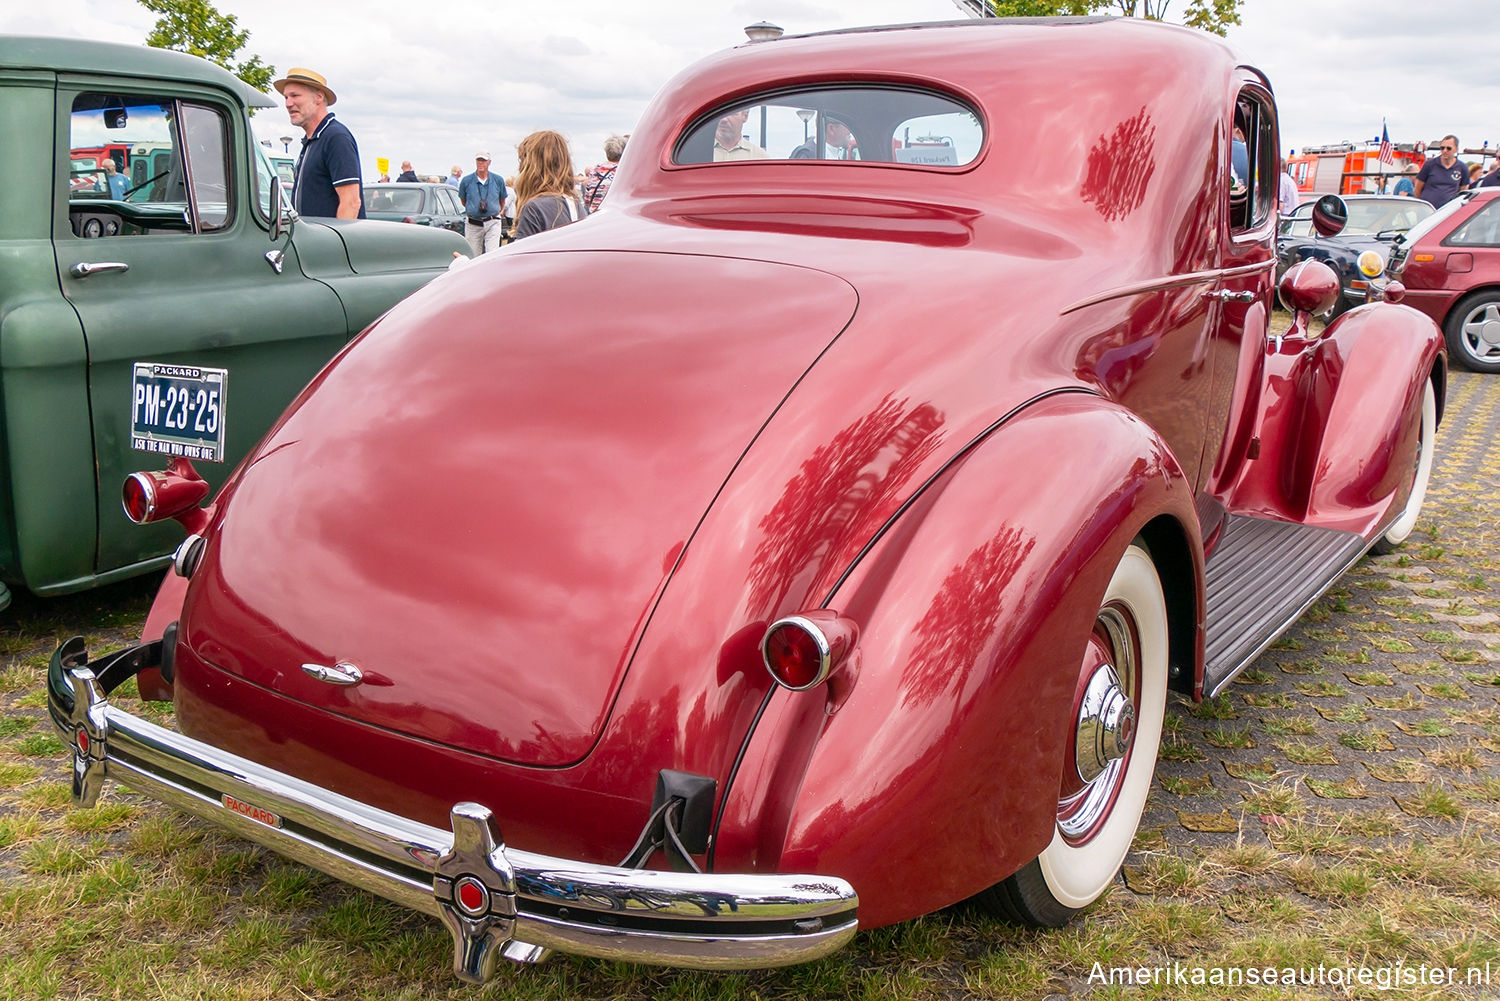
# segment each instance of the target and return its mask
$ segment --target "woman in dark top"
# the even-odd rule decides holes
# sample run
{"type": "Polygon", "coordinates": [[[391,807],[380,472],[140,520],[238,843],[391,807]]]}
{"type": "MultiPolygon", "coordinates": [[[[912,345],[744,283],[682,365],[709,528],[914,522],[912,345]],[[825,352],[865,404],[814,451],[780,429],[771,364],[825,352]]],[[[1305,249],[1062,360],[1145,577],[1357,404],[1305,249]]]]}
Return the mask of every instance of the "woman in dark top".
{"type": "Polygon", "coordinates": [[[567,142],[558,132],[545,130],[528,135],[517,147],[519,166],[515,184],[517,207],[516,239],[564,225],[583,217],[587,213],[574,191],[575,175],[567,142]]]}

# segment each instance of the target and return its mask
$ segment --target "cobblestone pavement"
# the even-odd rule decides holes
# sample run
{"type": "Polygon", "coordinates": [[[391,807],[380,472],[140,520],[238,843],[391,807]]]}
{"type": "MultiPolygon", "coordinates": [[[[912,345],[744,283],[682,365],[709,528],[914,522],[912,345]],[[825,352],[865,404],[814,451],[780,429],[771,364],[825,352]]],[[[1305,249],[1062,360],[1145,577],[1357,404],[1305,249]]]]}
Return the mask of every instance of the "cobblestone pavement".
{"type": "Polygon", "coordinates": [[[1399,824],[1405,834],[1424,827],[1447,828],[1455,809],[1493,831],[1494,814],[1466,810],[1465,798],[1488,804],[1500,773],[1500,636],[1500,383],[1493,377],[1454,371],[1437,441],[1432,484],[1417,529],[1397,554],[1366,557],[1223,694],[1200,705],[1173,695],[1156,783],[1137,845],[1142,850],[1269,842],[1287,820],[1314,812],[1325,819],[1347,817],[1352,825],[1395,809],[1416,822],[1399,824]]]}

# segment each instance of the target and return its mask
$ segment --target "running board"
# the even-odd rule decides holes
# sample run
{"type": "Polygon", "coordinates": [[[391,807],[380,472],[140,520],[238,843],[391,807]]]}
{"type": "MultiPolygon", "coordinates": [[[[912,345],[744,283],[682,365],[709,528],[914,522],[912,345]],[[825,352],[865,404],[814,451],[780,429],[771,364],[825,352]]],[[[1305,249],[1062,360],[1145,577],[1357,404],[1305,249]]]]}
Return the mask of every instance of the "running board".
{"type": "Polygon", "coordinates": [[[1215,695],[1249,665],[1363,555],[1370,543],[1357,533],[1243,516],[1227,518],[1221,538],[1206,565],[1207,625],[1205,652],[1204,697],[1215,695]]]}

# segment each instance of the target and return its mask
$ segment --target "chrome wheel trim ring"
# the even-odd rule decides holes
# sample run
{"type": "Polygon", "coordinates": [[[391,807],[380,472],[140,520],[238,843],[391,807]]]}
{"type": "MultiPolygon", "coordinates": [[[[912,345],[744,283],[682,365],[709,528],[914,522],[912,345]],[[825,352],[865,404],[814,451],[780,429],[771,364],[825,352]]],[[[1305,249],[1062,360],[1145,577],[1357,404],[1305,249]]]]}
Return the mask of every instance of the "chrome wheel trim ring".
{"type": "MultiPolygon", "coordinates": [[[[1130,741],[1128,736],[1121,754],[1106,761],[1092,779],[1085,775],[1082,747],[1087,740],[1093,747],[1098,745],[1083,732],[1085,721],[1090,712],[1087,697],[1075,723],[1075,748],[1079,753],[1075,761],[1086,786],[1080,791],[1059,801],[1057,824],[1062,837],[1071,844],[1083,844],[1095,835],[1114,803],[1129,760],[1130,741]]],[[[1134,629],[1125,610],[1114,605],[1101,609],[1095,626],[1106,636],[1113,656],[1096,670],[1090,686],[1103,675],[1113,692],[1118,694],[1129,714],[1129,736],[1133,736],[1135,715],[1134,702],[1139,692],[1139,649],[1134,629]]]]}

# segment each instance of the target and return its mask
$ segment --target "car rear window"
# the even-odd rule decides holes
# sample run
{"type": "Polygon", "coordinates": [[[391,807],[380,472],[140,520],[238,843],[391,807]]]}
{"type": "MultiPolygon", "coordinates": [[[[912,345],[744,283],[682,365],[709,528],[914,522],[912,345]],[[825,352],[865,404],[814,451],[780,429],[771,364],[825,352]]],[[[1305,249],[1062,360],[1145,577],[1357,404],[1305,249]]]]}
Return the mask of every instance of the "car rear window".
{"type": "Polygon", "coordinates": [[[676,143],[672,162],[683,165],[770,160],[791,162],[889,163],[935,168],[960,168],[975,160],[984,144],[984,122],[976,110],[956,98],[926,90],[885,86],[855,85],[782,90],[720,106],[696,120],[676,143]]]}
{"type": "Polygon", "coordinates": [[[423,193],[420,188],[365,188],[366,211],[417,213],[422,211],[423,193]]]}

